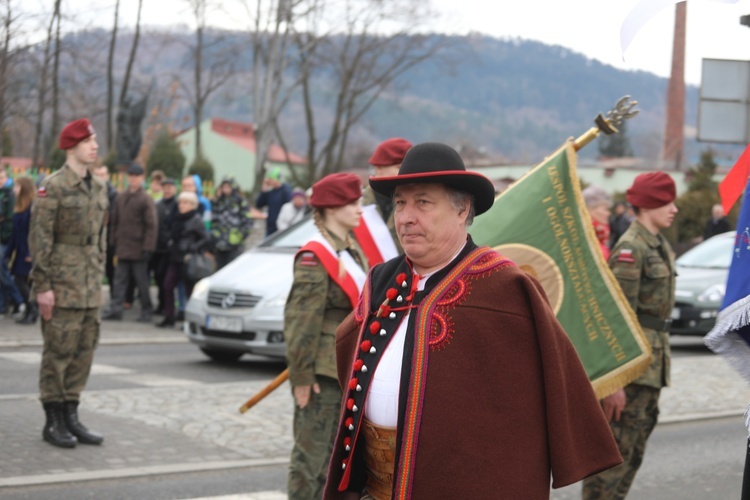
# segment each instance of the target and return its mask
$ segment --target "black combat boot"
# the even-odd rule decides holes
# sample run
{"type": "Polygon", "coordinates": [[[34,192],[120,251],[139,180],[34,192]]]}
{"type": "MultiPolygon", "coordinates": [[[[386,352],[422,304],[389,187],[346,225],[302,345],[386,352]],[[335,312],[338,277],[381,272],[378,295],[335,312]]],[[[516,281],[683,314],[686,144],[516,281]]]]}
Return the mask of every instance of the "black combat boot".
{"type": "Polygon", "coordinates": [[[65,401],[64,406],[64,421],[67,428],[78,440],[81,444],[87,444],[98,445],[102,443],[104,438],[101,434],[91,431],[79,421],[77,409],[79,404],[79,401],[65,401]]]}
{"type": "Polygon", "coordinates": [[[72,448],[76,446],[77,442],[76,437],[72,435],[66,426],[63,415],[63,403],[57,402],[42,403],[46,414],[46,422],[43,431],[43,439],[52,445],[63,448],[72,448]]]}
{"type": "Polygon", "coordinates": [[[17,319],[16,323],[20,324],[33,325],[36,321],[38,317],[39,313],[38,306],[35,301],[30,301],[27,306],[25,314],[21,319],[17,319]]]}

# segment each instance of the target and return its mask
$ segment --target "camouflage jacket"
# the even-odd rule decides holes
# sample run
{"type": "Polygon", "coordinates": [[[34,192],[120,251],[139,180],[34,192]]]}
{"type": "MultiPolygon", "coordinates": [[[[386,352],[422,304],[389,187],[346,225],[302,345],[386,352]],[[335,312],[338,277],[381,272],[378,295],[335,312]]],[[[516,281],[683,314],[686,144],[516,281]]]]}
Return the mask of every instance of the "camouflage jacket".
{"type": "Polygon", "coordinates": [[[31,224],[29,237],[33,266],[30,277],[32,281],[32,296],[52,289],[55,294],[55,306],[67,308],[94,308],[100,305],[106,245],[106,232],[105,225],[108,208],[107,190],[105,184],[95,177],[91,178],[91,188],[70,167],[66,165],[44,180],[32,209],[31,224]]]}
{"type": "Polygon", "coordinates": [[[376,205],[378,212],[385,222],[390,232],[399,254],[403,254],[403,250],[398,239],[393,211],[391,208],[386,221],[383,208],[383,202],[386,201],[392,205],[392,201],[383,196],[379,195],[368,185],[363,191],[361,203],[362,206],[376,205]]]}
{"type": "MultiPolygon", "coordinates": [[[[294,280],[286,304],[284,314],[284,331],[287,348],[287,361],[292,386],[311,385],[316,382],[315,375],[321,375],[337,379],[335,352],[335,330],[341,322],[352,310],[352,305],[346,293],[329,276],[325,268],[312,252],[303,252],[296,257],[294,265],[294,280]]],[[[355,241],[355,248],[351,250],[354,258],[367,272],[366,259],[355,241]]],[[[347,244],[334,236],[335,247],[337,251],[345,251],[347,244]]]]}
{"type": "MultiPolygon", "coordinates": [[[[647,316],[661,320],[669,319],[674,305],[676,275],[673,250],[663,235],[655,235],[650,232],[636,219],[613,247],[609,261],[609,265],[630,305],[639,317],[647,316]]],[[[670,352],[668,331],[657,331],[641,324],[646,338],[651,343],[653,356],[650,368],[633,383],[659,388],[669,384],[670,352]]]]}

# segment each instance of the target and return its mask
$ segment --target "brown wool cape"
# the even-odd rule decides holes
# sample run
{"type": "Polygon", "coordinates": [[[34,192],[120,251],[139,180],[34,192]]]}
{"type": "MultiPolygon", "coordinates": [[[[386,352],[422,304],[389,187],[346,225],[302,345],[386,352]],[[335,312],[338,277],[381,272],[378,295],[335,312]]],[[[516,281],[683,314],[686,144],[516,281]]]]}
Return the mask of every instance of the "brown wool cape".
{"type": "MultiPolygon", "coordinates": [[[[476,247],[471,240],[451,264],[428,279],[425,291],[414,296],[405,349],[401,383],[393,498],[549,498],[550,474],[553,488],[563,487],[622,462],[607,422],[573,346],[556,319],[538,282],[492,249],[476,247]]],[[[323,498],[340,499],[345,491],[361,491],[365,481],[360,424],[370,379],[386,346],[406,311],[392,312],[381,307],[391,288],[406,297],[413,281],[409,263],[402,255],[371,270],[358,307],[337,329],[337,356],[339,380],[344,391],[341,416],[323,498]]]]}

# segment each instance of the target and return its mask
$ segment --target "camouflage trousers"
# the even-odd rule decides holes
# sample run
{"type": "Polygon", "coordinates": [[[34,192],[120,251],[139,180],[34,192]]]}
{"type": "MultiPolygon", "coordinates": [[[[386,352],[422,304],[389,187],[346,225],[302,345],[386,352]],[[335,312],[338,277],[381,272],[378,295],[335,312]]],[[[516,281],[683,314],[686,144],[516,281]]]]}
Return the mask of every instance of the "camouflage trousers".
{"type": "Polygon", "coordinates": [[[100,322],[98,308],[76,309],[54,307],[52,318],[48,321],[42,320],[43,349],[39,380],[40,400],[44,403],[78,400],[86,384],[93,360],[94,352],[99,340],[100,322]]]}
{"type": "Polygon", "coordinates": [[[659,412],[658,403],[660,389],[641,385],[632,384],[625,387],[626,397],[626,405],[618,421],[609,422],[623,460],[622,464],[584,480],[582,494],[584,500],[604,499],[609,500],[617,500],[626,498],[635,476],[642,462],[645,451],[646,443],[657,422],[659,412]]]}
{"type": "Polygon", "coordinates": [[[321,394],[312,393],[310,401],[306,407],[301,409],[295,405],[293,426],[294,444],[291,455],[288,477],[288,499],[293,500],[308,500],[322,498],[330,459],[335,438],[341,406],[342,392],[336,380],[323,376],[317,376],[321,394]]]}

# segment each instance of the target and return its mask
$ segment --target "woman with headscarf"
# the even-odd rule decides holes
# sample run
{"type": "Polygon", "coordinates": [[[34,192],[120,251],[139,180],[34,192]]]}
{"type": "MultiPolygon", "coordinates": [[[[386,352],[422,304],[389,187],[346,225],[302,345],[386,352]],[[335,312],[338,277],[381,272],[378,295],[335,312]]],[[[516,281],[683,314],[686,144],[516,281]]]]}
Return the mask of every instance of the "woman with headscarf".
{"type": "Polygon", "coordinates": [[[293,284],[285,306],[285,337],[287,345],[287,361],[295,404],[294,423],[294,445],[291,456],[288,479],[288,495],[291,500],[321,498],[339,415],[342,392],[337,380],[335,353],[335,332],[338,325],[356,306],[368,267],[366,257],[350,233],[358,225],[362,212],[360,201],[362,191],[360,179],[355,174],[339,173],[326,176],[314,185],[310,201],[318,232],[300,249],[295,258],[293,284]]]}
{"type": "Polygon", "coordinates": [[[164,319],[156,326],[163,327],[171,327],[175,325],[175,301],[174,290],[182,280],[185,285],[188,298],[195,284],[185,273],[185,259],[189,254],[202,253],[210,248],[210,240],[201,216],[199,212],[199,199],[195,193],[184,191],[178,196],[178,212],[174,219],[168,244],[169,262],[164,281],[164,319]]]}

